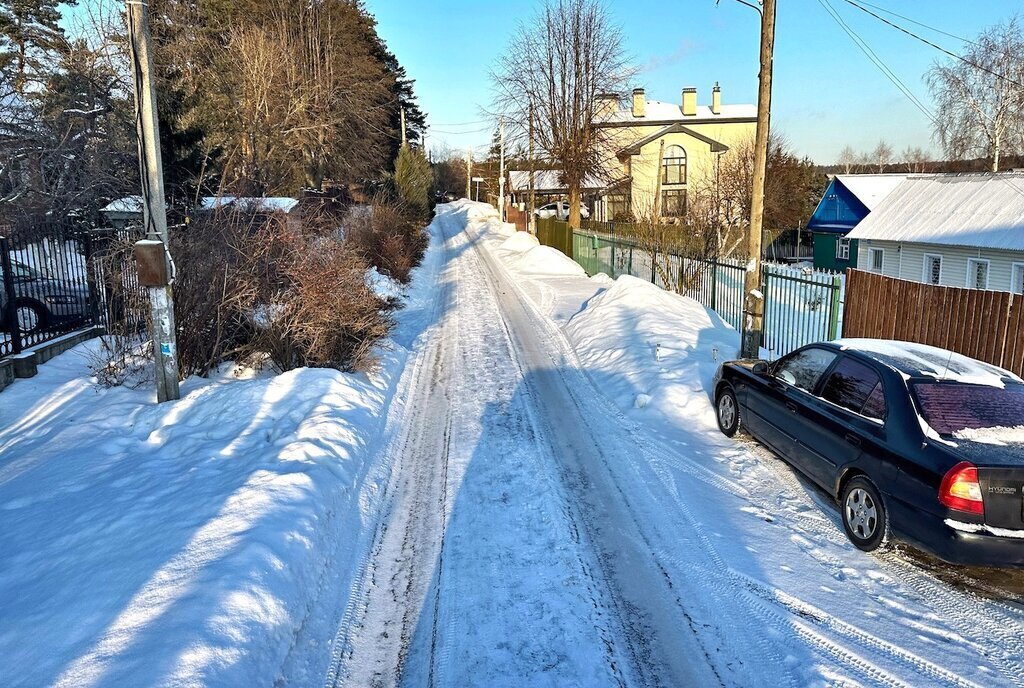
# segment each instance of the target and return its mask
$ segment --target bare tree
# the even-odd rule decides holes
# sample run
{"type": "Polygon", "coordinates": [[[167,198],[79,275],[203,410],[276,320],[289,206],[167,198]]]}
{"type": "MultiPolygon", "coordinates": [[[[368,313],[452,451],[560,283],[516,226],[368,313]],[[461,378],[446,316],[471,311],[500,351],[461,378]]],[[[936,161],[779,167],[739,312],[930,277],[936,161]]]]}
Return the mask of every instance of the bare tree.
{"type": "Polygon", "coordinates": [[[581,185],[587,177],[604,172],[603,152],[611,147],[604,145],[609,133],[595,124],[598,96],[605,93],[622,93],[634,73],[625,60],[621,30],[612,23],[603,6],[595,0],[547,0],[535,21],[522,24],[492,74],[496,90],[495,105],[510,124],[512,136],[521,140],[528,136],[529,122],[534,122],[534,142],[561,170],[569,194],[571,227],[580,227],[581,185]]]}
{"type": "Polygon", "coordinates": [[[878,173],[885,173],[885,167],[891,163],[893,158],[894,153],[892,148],[885,140],[880,140],[870,155],[872,162],[876,167],[878,173]]]}
{"type": "Polygon", "coordinates": [[[935,121],[935,136],[950,157],[984,156],[990,159],[993,173],[999,170],[1000,158],[1004,151],[1020,151],[1024,138],[1024,59],[1024,32],[1016,16],[1005,23],[987,29],[978,36],[961,60],[950,60],[943,63],[936,62],[925,76],[941,114],[935,121]]]}
{"type": "Polygon", "coordinates": [[[839,154],[836,164],[841,168],[845,174],[851,174],[858,163],[857,155],[850,145],[846,145],[839,154]]]}
{"type": "Polygon", "coordinates": [[[925,172],[927,165],[931,160],[930,155],[920,147],[907,147],[901,155],[905,169],[910,173],[920,173],[925,172]]]}

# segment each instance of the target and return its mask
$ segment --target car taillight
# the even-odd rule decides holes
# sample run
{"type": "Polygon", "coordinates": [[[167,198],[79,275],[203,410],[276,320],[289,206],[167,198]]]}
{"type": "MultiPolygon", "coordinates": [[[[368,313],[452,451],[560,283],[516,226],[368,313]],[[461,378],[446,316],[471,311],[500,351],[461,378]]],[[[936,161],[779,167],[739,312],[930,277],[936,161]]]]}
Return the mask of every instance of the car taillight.
{"type": "Polygon", "coordinates": [[[984,506],[981,487],[978,478],[977,468],[969,462],[961,462],[948,471],[942,481],[939,492],[939,501],[948,508],[973,514],[984,515],[984,506]]]}

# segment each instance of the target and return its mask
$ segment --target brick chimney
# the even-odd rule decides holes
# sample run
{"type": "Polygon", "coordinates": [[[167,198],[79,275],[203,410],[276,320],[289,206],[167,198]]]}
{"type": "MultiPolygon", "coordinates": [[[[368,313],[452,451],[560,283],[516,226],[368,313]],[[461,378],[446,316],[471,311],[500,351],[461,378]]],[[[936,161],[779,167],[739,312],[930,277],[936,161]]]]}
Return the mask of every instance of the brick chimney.
{"type": "Polygon", "coordinates": [[[721,90],[717,81],[712,91],[711,112],[715,115],[719,115],[721,111],[721,90]]]}
{"type": "Polygon", "coordinates": [[[687,87],[682,90],[682,114],[685,116],[695,116],[697,113],[697,89],[693,87],[687,87]]]}
{"type": "Polygon", "coordinates": [[[632,115],[636,118],[641,118],[646,116],[646,101],[645,90],[642,88],[634,88],[632,94],[632,115]]]}

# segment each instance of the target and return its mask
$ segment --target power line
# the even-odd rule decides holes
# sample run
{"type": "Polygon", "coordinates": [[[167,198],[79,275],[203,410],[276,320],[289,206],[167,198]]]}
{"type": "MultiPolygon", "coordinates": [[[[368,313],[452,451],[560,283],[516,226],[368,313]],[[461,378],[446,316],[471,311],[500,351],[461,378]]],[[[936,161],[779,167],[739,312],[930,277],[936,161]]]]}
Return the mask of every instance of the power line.
{"type": "Polygon", "coordinates": [[[929,25],[883,7],[861,0],[861,4],[898,18],[916,25],[957,40],[974,45],[978,45],[974,41],[929,25]]]}
{"type": "Polygon", "coordinates": [[[886,24],[945,54],[979,70],[1006,81],[1024,89],[1024,84],[996,72],[988,68],[973,62],[936,44],[881,16],[862,6],[853,0],[843,0],[847,3],[886,24]]]}
{"type": "Polygon", "coordinates": [[[823,7],[832,19],[844,30],[854,43],[911,102],[933,123],[937,123],[935,116],[929,110],[870,47],[845,21],[828,0],[818,0],[819,4],[823,7]]]}
{"type": "Polygon", "coordinates": [[[486,124],[491,123],[491,120],[479,120],[475,121],[456,123],[439,123],[433,126],[449,127],[453,127],[468,126],[480,124],[486,124]]]}

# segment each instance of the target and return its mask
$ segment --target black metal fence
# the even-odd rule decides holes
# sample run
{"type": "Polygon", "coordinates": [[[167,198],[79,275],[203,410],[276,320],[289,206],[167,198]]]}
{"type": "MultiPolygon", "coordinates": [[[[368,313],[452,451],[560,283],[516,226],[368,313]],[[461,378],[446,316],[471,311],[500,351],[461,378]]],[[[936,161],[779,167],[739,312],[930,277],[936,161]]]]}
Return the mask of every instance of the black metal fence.
{"type": "Polygon", "coordinates": [[[0,227],[0,358],[15,354],[89,326],[117,323],[129,331],[134,323],[140,328],[145,326],[144,290],[139,288],[130,249],[131,244],[137,237],[137,230],[90,229],[77,224],[64,222],[0,227]]]}

